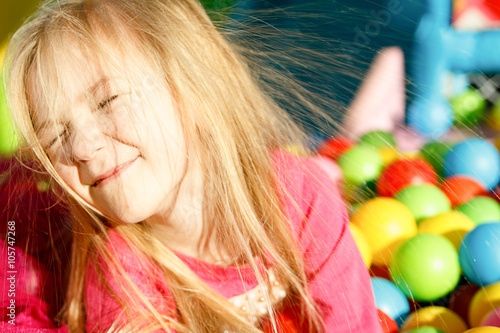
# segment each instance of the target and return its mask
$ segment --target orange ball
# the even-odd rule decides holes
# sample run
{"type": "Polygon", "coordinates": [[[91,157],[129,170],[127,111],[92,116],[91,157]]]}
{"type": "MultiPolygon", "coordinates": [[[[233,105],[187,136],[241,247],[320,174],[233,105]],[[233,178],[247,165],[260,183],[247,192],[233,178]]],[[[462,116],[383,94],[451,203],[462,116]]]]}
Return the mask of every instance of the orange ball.
{"type": "Polygon", "coordinates": [[[483,186],[479,182],[472,178],[466,176],[460,175],[455,175],[446,178],[440,185],[441,190],[444,192],[451,202],[452,206],[457,206],[469,201],[474,197],[480,195],[484,195],[487,193],[483,186]]]}

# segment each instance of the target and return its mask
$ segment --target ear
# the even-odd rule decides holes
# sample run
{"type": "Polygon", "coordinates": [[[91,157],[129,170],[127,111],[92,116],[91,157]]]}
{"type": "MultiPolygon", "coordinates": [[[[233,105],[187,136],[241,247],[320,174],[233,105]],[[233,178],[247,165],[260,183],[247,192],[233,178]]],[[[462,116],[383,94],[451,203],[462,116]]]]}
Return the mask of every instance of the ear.
{"type": "Polygon", "coordinates": [[[381,50],[375,58],[366,77],[357,92],[344,119],[345,136],[355,140],[364,134],[371,131],[378,130],[393,132],[398,127],[404,125],[405,113],[405,98],[404,55],[402,51],[399,47],[389,47],[381,50]]]}

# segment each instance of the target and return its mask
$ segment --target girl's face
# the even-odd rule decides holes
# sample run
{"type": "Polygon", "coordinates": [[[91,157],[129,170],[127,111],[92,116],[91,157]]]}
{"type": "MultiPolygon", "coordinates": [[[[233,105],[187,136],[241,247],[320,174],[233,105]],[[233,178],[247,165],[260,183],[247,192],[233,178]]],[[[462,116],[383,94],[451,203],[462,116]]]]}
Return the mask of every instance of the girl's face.
{"type": "Polygon", "coordinates": [[[174,100],[164,80],[142,61],[139,54],[112,52],[118,61],[99,61],[92,63],[88,54],[75,47],[70,49],[70,57],[61,57],[57,70],[65,74],[59,76],[58,93],[62,101],[57,108],[51,108],[35,75],[29,75],[35,124],[40,141],[57,172],[67,185],[89,204],[107,215],[124,223],[135,223],[154,216],[160,216],[168,211],[174,199],[186,169],[187,158],[186,147],[174,100]]]}

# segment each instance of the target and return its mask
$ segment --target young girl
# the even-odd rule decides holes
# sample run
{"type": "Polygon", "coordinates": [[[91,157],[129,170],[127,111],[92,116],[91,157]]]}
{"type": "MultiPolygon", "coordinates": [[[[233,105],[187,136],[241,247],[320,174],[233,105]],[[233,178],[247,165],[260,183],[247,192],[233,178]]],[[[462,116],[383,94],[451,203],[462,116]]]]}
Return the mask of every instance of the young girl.
{"type": "Polygon", "coordinates": [[[72,214],[73,246],[66,300],[61,316],[71,332],[150,332],[281,332],[286,329],[298,332],[381,332],[368,274],[347,227],[347,214],[335,186],[312,161],[282,152],[284,147],[302,142],[301,131],[263,88],[267,82],[259,79],[213,25],[196,0],[59,0],[47,2],[15,35],[9,47],[6,69],[7,91],[15,122],[25,142],[23,152],[40,162],[51,177],[53,190],[66,202],[72,214]]]}

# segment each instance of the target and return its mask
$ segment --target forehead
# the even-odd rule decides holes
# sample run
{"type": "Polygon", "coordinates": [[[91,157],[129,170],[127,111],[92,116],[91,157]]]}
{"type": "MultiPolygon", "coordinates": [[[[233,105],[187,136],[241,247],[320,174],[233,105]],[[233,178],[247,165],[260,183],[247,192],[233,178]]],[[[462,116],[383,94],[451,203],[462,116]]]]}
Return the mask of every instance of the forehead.
{"type": "Polygon", "coordinates": [[[123,51],[123,47],[117,47],[105,40],[101,41],[96,49],[75,41],[68,37],[63,47],[55,48],[54,46],[48,47],[39,53],[27,77],[27,92],[29,97],[30,109],[36,125],[40,124],[50,117],[57,119],[64,115],[69,106],[75,106],[83,103],[100,89],[105,88],[110,79],[117,80],[121,82],[133,81],[142,76],[147,71],[144,59],[134,50],[123,51]]]}

